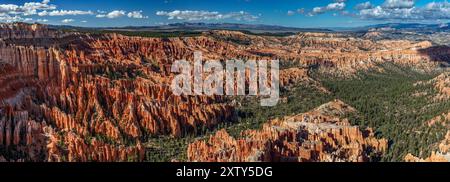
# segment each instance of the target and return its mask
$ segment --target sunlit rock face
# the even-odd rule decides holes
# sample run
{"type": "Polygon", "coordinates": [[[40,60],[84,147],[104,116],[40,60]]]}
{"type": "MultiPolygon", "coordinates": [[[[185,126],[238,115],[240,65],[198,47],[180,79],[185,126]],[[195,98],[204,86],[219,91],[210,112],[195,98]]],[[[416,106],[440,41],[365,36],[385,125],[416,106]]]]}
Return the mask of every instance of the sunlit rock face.
{"type": "MultiPolygon", "coordinates": [[[[368,70],[382,70],[377,63],[391,62],[397,64],[414,67],[422,71],[433,71],[443,64],[447,64],[445,57],[449,50],[441,47],[435,48],[428,42],[393,41],[389,40],[375,41],[350,37],[346,35],[331,33],[303,33],[286,37],[276,37],[249,35],[232,31],[210,31],[196,37],[156,38],[129,37],[116,34],[96,35],[72,32],[63,32],[51,29],[44,25],[35,24],[13,23],[0,25],[0,144],[8,151],[14,151],[21,154],[2,156],[6,161],[142,161],[145,148],[142,143],[146,137],[157,135],[167,135],[179,137],[198,133],[200,128],[213,128],[220,123],[231,121],[235,114],[235,107],[223,96],[174,96],[169,86],[174,76],[170,71],[173,61],[184,59],[192,62],[195,51],[202,51],[204,59],[226,60],[230,59],[259,60],[278,59],[285,63],[297,65],[302,68],[285,69],[280,72],[282,86],[299,83],[312,85],[327,92],[317,81],[309,77],[307,69],[314,67],[323,73],[339,76],[352,76],[359,71],[368,70]]],[[[343,154],[317,153],[315,147],[302,143],[292,145],[309,148],[311,157],[305,157],[297,160],[313,161],[332,160],[363,161],[368,160],[363,154],[366,149],[356,146],[343,154]]],[[[331,132],[342,132],[336,139],[341,135],[350,136],[369,145],[368,136],[342,122],[344,127],[331,132]]],[[[307,132],[304,128],[300,131],[272,131],[284,136],[307,132]]],[[[289,156],[280,144],[276,160],[289,160],[282,157],[289,156]]],[[[341,141],[332,145],[338,147],[357,144],[341,141]]],[[[306,150],[290,149],[294,156],[306,150]]],[[[322,134],[308,133],[310,137],[322,138],[322,134]]]]}
{"type": "Polygon", "coordinates": [[[224,129],[218,132],[205,141],[198,141],[189,145],[188,150],[188,157],[191,161],[214,162],[252,162],[256,161],[275,162],[310,162],[314,161],[329,162],[341,161],[354,162],[361,162],[374,160],[372,156],[381,155],[387,148],[387,140],[383,139],[376,139],[371,129],[364,130],[360,130],[358,126],[351,126],[346,119],[342,119],[338,116],[343,113],[351,112],[355,112],[354,109],[340,101],[336,100],[325,104],[309,112],[270,121],[264,125],[262,129],[258,130],[247,130],[242,133],[242,138],[238,139],[232,138],[224,129]],[[371,152],[376,155],[370,155],[371,152]]]}
{"type": "MultiPolygon", "coordinates": [[[[93,37],[89,35],[64,34],[39,25],[15,24],[3,24],[1,32],[6,35],[0,41],[1,84],[0,109],[2,143],[7,149],[15,144],[14,148],[27,147],[26,143],[20,142],[22,138],[31,138],[35,136],[21,131],[35,125],[33,132],[45,137],[36,154],[26,153],[21,160],[76,161],[142,161],[144,148],[141,144],[142,138],[151,135],[170,135],[180,137],[196,132],[201,127],[212,128],[217,124],[225,121],[233,116],[233,107],[225,102],[222,98],[214,96],[176,96],[171,93],[170,82],[173,76],[166,69],[164,62],[171,61],[181,48],[169,49],[176,46],[172,44],[164,45],[161,40],[130,38],[117,35],[110,35],[99,37],[93,37]],[[64,39],[64,36],[79,36],[71,41],[58,44],[51,42],[44,46],[27,45],[24,41],[34,39],[64,39]],[[20,45],[11,43],[13,38],[19,40],[20,45]],[[15,120],[17,113],[27,113],[15,120]]],[[[17,160],[12,156],[3,156],[9,160],[17,160]]]]}

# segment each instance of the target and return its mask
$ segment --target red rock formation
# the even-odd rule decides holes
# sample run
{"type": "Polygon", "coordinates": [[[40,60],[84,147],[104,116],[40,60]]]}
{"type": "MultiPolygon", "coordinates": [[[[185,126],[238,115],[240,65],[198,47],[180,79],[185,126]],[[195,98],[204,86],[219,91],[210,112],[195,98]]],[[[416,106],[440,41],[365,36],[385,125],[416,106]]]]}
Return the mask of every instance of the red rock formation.
{"type": "Polygon", "coordinates": [[[111,162],[124,161],[122,162],[141,161],[144,159],[144,154],[145,150],[141,143],[138,140],[135,146],[127,146],[121,145],[115,146],[115,145],[106,143],[95,138],[93,138],[88,142],[82,137],[72,132],[69,132],[64,135],[59,135],[54,132],[52,128],[48,128],[46,134],[50,136],[50,140],[47,146],[48,150],[48,155],[47,161],[54,161],[59,162],[63,161],[72,162],[86,162],[90,161],[111,162]],[[63,154],[67,152],[67,155],[63,154]]]}
{"type": "Polygon", "coordinates": [[[32,39],[37,38],[35,39],[44,38],[61,38],[65,35],[67,35],[67,33],[59,32],[49,29],[46,25],[38,24],[16,23],[13,23],[9,24],[0,24],[0,37],[3,39],[32,39]]]}
{"type": "MultiPolygon", "coordinates": [[[[210,31],[199,37],[177,38],[151,38],[129,37],[116,34],[94,35],[75,33],[68,33],[52,30],[43,25],[32,25],[20,23],[0,24],[0,116],[7,115],[5,109],[11,107],[14,112],[28,112],[28,118],[22,118],[23,122],[13,122],[7,118],[0,127],[5,131],[0,138],[6,146],[22,143],[21,128],[30,125],[41,129],[45,120],[61,136],[47,135],[48,160],[53,161],[67,160],[72,161],[110,161],[123,160],[142,151],[138,146],[125,144],[127,140],[138,141],[147,135],[169,135],[180,137],[190,133],[196,133],[198,128],[206,127],[211,128],[219,123],[229,121],[234,114],[234,109],[225,98],[217,96],[174,96],[169,87],[173,74],[169,72],[173,61],[183,59],[192,61],[194,52],[201,51],[205,59],[227,60],[237,58],[247,60],[277,59],[294,62],[305,67],[316,66],[322,71],[335,75],[349,76],[361,70],[379,69],[376,63],[391,62],[414,67],[426,71],[432,70],[442,62],[447,50],[433,48],[428,42],[390,41],[375,41],[349,37],[343,34],[325,33],[304,33],[287,37],[271,37],[250,35],[229,31],[210,31]],[[114,144],[97,140],[104,137],[113,140],[114,144]],[[89,137],[95,138],[94,143],[86,142],[89,137]],[[67,144],[68,148],[58,145],[62,143],[67,144]],[[28,125],[27,121],[36,121],[28,125]],[[93,151],[104,151],[97,154],[93,151]],[[110,153],[115,151],[121,154],[110,153]]],[[[320,88],[320,84],[307,76],[307,70],[294,68],[281,71],[282,84],[308,83],[320,88]]],[[[290,149],[298,144],[277,144],[278,148],[288,148],[290,152],[301,152],[306,155],[303,150],[290,149]]],[[[310,160],[325,160],[323,156],[311,156],[310,160]]],[[[341,129],[354,135],[359,135],[356,130],[341,129]]],[[[340,160],[342,156],[330,154],[333,160],[340,160]]],[[[357,156],[358,149],[352,149],[351,156],[357,156]]],[[[288,156],[283,149],[277,156],[288,156]]],[[[320,135],[309,134],[317,138],[324,138],[320,135]]],[[[28,141],[34,140],[33,135],[29,135],[28,141]]],[[[336,146],[347,144],[339,141],[336,146]]]]}
{"type": "MultiPolygon", "coordinates": [[[[0,28],[5,36],[0,39],[0,57],[1,61],[0,90],[0,108],[13,106],[12,112],[33,112],[31,116],[26,116],[23,120],[32,119],[42,122],[46,121],[53,126],[55,133],[65,133],[64,136],[53,137],[48,133],[48,161],[115,161],[142,160],[144,149],[139,141],[144,135],[172,135],[178,137],[191,133],[204,126],[211,127],[230,118],[233,114],[233,108],[219,97],[195,96],[174,96],[169,88],[171,76],[164,75],[164,60],[167,62],[177,54],[185,57],[189,51],[179,52],[174,44],[162,45],[160,39],[147,39],[143,40],[116,35],[110,35],[96,38],[80,35],[78,39],[64,45],[52,43],[44,47],[28,45],[27,41],[38,39],[58,38],[64,34],[37,25],[9,24],[0,28]],[[129,146],[123,143],[131,139],[137,141],[137,145],[129,146]],[[115,142],[109,144],[99,140],[103,136],[115,142]],[[159,71],[144,62],[160,65],[159,71]],[[156,56],[160,56],[156,62],[150,62],[156,56]],[[67,144],[68,148],[60,146],[61,142],[67,144]],[[33,97],[24,102],[24,96],[33,97]],[[173,49],[173,52],[165,52],[166,48],[173,49]],[[86,140],[93,137],[91,144],[86,140]],[[23,32],[17,32],[24,25],[23,32]]],[[[3,130],[1,140],[7,146],[19,144],[22,128],[26,125],[21,121],[16,123],[6,120],[0,125],[3,130]]],[[[0,116],[6,111],[0,110],[0,116]]],[[[63,43],[65,38],[60,38],[63,43]]],[[[41,44],[45,41],[33,44],[41,44]]],[[[31,156],[28,160],[34,160],[31,156]]]]}
{"type": "Polygon", "coordinates": [[[284,87],[287,87],[300,84],[305,85],[307,85],[315,88],[323,92],[328,93],[330,92],[327,89],[322,86],[320,82],[310,77],[308,73],[309,69],[303,68],[289,68],[280,71],[280,76],[279,74],[280,81],[280,85],[284,87]]]}
{"type": "Polygon", "coordinates": [[[192,161],[223,162],[264,161],[294,161],[298,162],[309,161],[348,161],[361,162],[370,160],[369,153],[372,152],[379,155],[383,153],[387,148],[387,140],[383,139],[375,139],[373,132],[369,129],[362,132],[357,126],[351,126],[346,119],[341,119],[336,115],[348,112],[352,112],[355,110],[340,101],[335,101],[324,105],[312,111],[294,116],[287,117],[270,121],[260,130],[253,130],[243,131],[241,139],[235,139],[227,134],[226,130],[220,130],[206,141],[197,141],[188,145],[188,159],[192,161]]]}
{"type": "Polygon", "coordinates": [[[439,93],[439,95],[435,97],[439,100],[448,100],[450,97],[450,72],[446,72],[441,74],[440,75],[432,80],[431,79],[431,83],[433,83],[436,89],[439,93]]]}
{"type": "Polygon", "coordinates": [[[46,125],[46,122],[40,123],[33,120],[28,120],[29,116],[27,111],[16,111],[11,107],[4,107],[0,115],[0,146],[4,146],[7,149],[13,149],[19,152],[27,153],[27,158],[20,159],[16,159],[11,156],[2,156],[12,161],[22,160],[26,160],[39,161],[39,155],[45,154],[45,138],[43,135],[43,129],[46,125]]]}
{"type": "Polygon", "coordinates": [[[280,75],[280,85],[285,86],[302,82],[310,82],[311,80],[311,79],[308,75],[308,69],[292,68],[288,68],[290,69],[281,70],[280,75]]]}
{"type": "MultiPolygon", "coordinates": [[[[445,137],[441,142],[437,144],[438,146],[438,150],[432,152],[430,156],[425,158],[420,158],[413,155],[409,153],[403,158],[407,162],[450,162],[450,131],[448,131],[445,137]]],[[[447,102],[450,97],[450,78],[448,72],[444,72],[435,78],[429,81],[416,83],[416,85],[430,85],[434,87],[437,92],[437,95],[433,96],[436,101],[441,102],[447,102]]],[[[440,125],[444,127],[448,128],[450,119],[450,112],[445,112],[440,114],[425,123],[430,127],[436,125],[440,125]]]]}

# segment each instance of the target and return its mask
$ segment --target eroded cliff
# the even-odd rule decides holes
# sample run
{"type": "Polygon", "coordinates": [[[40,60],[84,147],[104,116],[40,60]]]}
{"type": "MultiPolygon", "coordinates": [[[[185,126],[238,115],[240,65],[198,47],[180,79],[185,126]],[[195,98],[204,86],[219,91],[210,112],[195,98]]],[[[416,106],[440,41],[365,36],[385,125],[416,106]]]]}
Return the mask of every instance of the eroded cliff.
{"type": "MultiPolygon", "coordinates": [[[[232,121],[235,114],[234,107],[225,96],[174,96],[169,86],[174,75],[170,70],[173,61],[184,59],[192,62],[195,51],[201,51],[205,60],[212,59],[218,60],[237,59],[249,60],[280,59],[283,65],[290,65],[279,72],[282,87],[298,84],[304,84],[315,87],[324,92],[328,92],[320,83],[309,76],[310,69],[316,68],[320,72],[337,76],[354,76],[358,71],[369,70],[383,71],[379,64],[390,62],[412,67],[420,71],[433,71],[448,63],[445,58],[449,50],[442,47],[433,47],[430,42],[416,42],[397,40],[368,40],[335,33],[303,33],[286,37],[259,36],[230,31],[211,31],[197,37],[155,38],[129,37],[117,34],[97,35],[53,30],[44,25],[16,23],[0,25],[0,144],[4,152],[3,159],[10,161],[140,161],[144,159],[144,140],[150,136],[167,135],[178,137],[197,134],[201,128],[213,128],[220,123],[232,121]]],[[[208,161],[220,160],[233,161],[261,160],[280,161],[369,161],[368,151],[375,149],[377,154],[386,149],[385,141],[375,139],[371,131],[362,131],[338,117],[320,113],[305,113],[300,115],[268,122],[261,131],[248,131],[245,135],[249,140],[233,139],[221,130],[208,144],[199,142],[190,145],[189,151],[191,160],[208,161]],[[221,141],[227,141],[226,147],[239,147],[234,152],[217,154],[221,141]],[[270,137],[277,142],[262,139],[270,137]],[[316,119],[306,121],[304,117],[316,119]],[[311,127],[322,131],[311,131],[311,127]]]]}
{"type": "Polygon", "coordinates": [[[348,112],[353,112],[355,110],[341,101],[338,100],[325,104],[309,112],[270,121],[263,125],[262,129],[258,130],[247,130],[242,133],[242,138],[236,139],[232,137],[224,130],[220,130],[205,141],[197,141],[189,145],[188,150],[188,157],[191,161],[214,162],[250,162],[255,161],[278,162],[289,161],[293,162],[320,161],[344,161],[361,162],[375,160],[374,156],[382,154],[387,148],[387,140],[383,139],[376,139],[371,129],[361,130],[356,126],[351,126],[346,119],[341,119],[340,116],[348,112]]]}

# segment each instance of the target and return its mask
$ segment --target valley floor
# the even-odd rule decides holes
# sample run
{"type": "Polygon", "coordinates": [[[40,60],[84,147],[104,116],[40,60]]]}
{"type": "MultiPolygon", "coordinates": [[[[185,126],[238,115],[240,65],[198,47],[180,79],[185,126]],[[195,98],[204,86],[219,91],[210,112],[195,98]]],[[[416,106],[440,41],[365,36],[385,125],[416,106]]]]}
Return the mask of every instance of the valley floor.
{"type": "MultiPolygon", "coordinates": [[[[425,158],[438,149],[438,144],[444,137],[449,128],[442,124],[428,125],[427,122],[441,113],[448,113],[450,109],[450,103],[446,100],[436,100],[437,91],[430,84],[417,84],[433,79],[438,74],[426,74],[393,65],[383,65],[385,72],[371,72],[361,73],[355,78],[343,78],[329,79],[319,74],[314,74],[329,92],[329,94],[312,87],[299,84],[282,91],[282,101],[275,107],[261,107],[257,100],[241,98],[239,102],[243,104],[236,110],[237,120],[230,122],[225,122],[212,131],[206,130],[197,136],[191,136],[181,139],[166,137],[152,138],[147,144],[147,161],[186,161],[186,149],[188,144],[197,140],[206,140],[217,131],[224,129],[233,137],[240,138],[241,132],[250,129],[260,129],[264,123],[272,119],[290,116],[308,111],[332,100],[338,99],[355,108],[357,112],[346,115],[352,125],[356,125],[362,128],[373,127],[376,138],[386,138],[388,142],[388,150],[376,161],[404,161],[407,154],[425,158]]],[[[444,123],[449,122],[444,119],[444,123]]]]}

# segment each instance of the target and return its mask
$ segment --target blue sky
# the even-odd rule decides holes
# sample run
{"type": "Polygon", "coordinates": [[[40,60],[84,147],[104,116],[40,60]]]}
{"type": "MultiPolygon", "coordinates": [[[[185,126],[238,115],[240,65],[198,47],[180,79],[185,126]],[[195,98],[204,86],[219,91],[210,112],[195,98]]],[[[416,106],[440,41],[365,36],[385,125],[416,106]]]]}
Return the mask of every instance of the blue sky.
{"type": "Polygon", "coordinates": [[[180,22],[207,22],[211,23],[222,22],[279,25],[297,27],[339,27],[360,26],[372,24],[392,22],[446,23],[450,18],[450,3],[444,0],[126,0],[4,0],[0,0],[0,22],[22,21],[27,22],[37,22],[49,24],[63,24],[79,26],[99,27],[103,26],[149,26],[180,22]]]}

